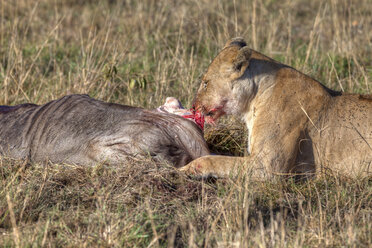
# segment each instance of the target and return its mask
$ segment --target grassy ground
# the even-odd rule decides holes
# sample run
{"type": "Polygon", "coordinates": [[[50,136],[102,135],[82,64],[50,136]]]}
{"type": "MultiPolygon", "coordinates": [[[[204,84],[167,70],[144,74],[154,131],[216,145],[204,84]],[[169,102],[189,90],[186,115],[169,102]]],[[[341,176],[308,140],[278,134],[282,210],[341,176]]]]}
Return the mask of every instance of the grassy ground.
{"type": "MultiPolygon", "coordinates": [[[[333,89],[368,94],[372,93],[372,3],[368,0],[352,1],[348,0],[312,1],[301,0],[225,1],[200,0],[180,1],[96,1],[2,0],[0,6],[0,104],[16,104],[26,102],[43,103],[70,93],[85,93],[102,100],[151,108],[160,105],[167,96],[176,96],[186,107],[190,105],[196,91],[199,78],[217,52],[230,37],[243,36],[251,47],[309,74],[333,89]]],[[[36,164],[0,158],[0,246],[39,246],[52,247],[59,246],[192,247],[339,247],[370,247],[372,243],[372,179],[350,180],[325,176],[305,182],[284,181],[254,182],[246,174],[238,178],[204,182],[191,179],[164,164],[155,164],[149,160],[133,161],[120,168],[109,168],[101,166],[86,168],[68,165],[36,164]]],[[[213,150],[223,153],[244,154],[244,127],[233,119],[225,118],[218,128],[207,128],[205,135],[213,150]]]]}

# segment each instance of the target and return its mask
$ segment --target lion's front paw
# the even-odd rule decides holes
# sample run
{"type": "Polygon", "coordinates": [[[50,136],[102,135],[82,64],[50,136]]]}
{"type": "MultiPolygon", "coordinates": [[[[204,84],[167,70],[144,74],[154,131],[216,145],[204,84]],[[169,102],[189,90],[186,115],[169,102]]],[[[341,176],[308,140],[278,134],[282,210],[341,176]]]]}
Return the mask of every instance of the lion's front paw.
{"type": "Polygon", "coordinates": [[[186,173],[186,174],[204,177],[216,177],[218,176],[215,172],[213,165],[212,160],[210,156],[205,156],[194,160],[188,164],[183,167],[180,168],[180,171],[182,171],[186,173]]]}
{"type": "Polygon", "coordinates": [[[182,171],[188,174],[199,174],[201,171],[201,163],[200,159],[197,159],[180,168],[180,171],[182,171]]]}

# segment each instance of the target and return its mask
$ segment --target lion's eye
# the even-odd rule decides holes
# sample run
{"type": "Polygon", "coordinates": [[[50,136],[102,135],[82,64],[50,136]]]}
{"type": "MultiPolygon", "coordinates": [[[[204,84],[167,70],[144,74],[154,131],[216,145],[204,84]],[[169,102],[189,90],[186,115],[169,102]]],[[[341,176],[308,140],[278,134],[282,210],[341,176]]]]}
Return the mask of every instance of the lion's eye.
{"type": "Polygon", "coordinates": [[[204,89],[206,89],[208,85],[208,81],[204,81],[203,86],[204,89]]]}

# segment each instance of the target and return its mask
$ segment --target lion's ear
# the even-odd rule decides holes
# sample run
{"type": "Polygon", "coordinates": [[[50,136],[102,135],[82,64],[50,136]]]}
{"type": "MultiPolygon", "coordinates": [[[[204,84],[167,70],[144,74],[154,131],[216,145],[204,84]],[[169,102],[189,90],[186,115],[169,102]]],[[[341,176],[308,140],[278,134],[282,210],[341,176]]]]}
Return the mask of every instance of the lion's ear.
{"type": "Polygon", "coordinates": [[[240,49],[237,55],[235,61],[234,59],[233,66],[234,70],[233,77],[238,78],[242,76],[248,67],[252,52],[250,48],[246,47],[244,47],[240,49]]]}
{"type": "Polygon", "coordinates": [[[245,41],[242,37],[236,37],[231,39],[225,44],[224,48],[234,45],[239,47],[241,48],[247,46],[246,42],[245,41]]]}

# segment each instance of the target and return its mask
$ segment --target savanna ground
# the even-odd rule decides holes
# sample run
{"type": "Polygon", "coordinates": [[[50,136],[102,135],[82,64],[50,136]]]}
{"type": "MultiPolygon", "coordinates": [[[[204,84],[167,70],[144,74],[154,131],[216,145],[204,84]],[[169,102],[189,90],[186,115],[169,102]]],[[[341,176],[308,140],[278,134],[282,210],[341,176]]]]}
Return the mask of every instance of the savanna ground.
{"type": "MultiPolygon", "coordinates": [[[[0,6],[0,104],[12,105],[26,102],[43,103],[70,93],[84,93],[102,100],[151,108],[159,106],[167,96],[174,96],[190,107],[201,75],[217,52],[230,37],[243,36],[252,48],[307,73],[333,89],[368,94],[372,93],[372,2],[368,0],[332,0],[328,1],[286,0],[241,1],[237,0],[144,1],[24,0],[2,0],[0,6]]],[[[352,180],[325,175],[305,182],[286,181],[256,182],[242,174],[239,178],[210,181],[198,181],[186,176],[165,164],[156,164],[149,160],[134,161],[119,168],[98,165],[90,168],[69,165],[39,164],[0,158],[0,245],[7,247],[121,246],[126,247],[308,247],[372,247],[372,179],[352,180]]],[[[244,127],[230,118],[226,118],[216,127],[207,127],[205,135],[214,152],[244,155],[244,127]]]]}

